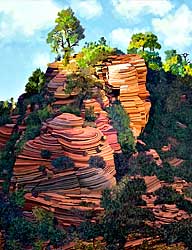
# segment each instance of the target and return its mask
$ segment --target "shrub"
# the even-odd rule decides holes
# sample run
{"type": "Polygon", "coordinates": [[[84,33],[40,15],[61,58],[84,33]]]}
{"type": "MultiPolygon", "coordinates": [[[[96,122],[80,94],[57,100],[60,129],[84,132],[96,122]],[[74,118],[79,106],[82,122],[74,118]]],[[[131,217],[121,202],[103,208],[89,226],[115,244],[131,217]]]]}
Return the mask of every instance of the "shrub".
{"type": "Polygon", "coordinates": [[[86,108],[85,111],[85,120],[89,122],[94,122],[96,119],[96,117],[94,113],[94,107],[89,107],[91,108],[86,108]]]}
{"type": "Polygon", "coordinates": [[[9,115],[4,114],[0,116],[0,126],[5,125],[3,124],[11,123],[12,122],[10,117],[9,116],[9,115]]]}
{"type": "Polygon", "coordinates": [[[40,165],[38,169],[40,172],[44,172],[46,169],[47,168],[43,165],[40,165]]]}
{"type": "Polygon", "coordinates": [[[77,56],[77,62],[79,67],[81,68],[85,68],[91,65],[95,65],[97,62],[105,60],[108,56],[113,54],[114,53],[114,49],[107,45],[104,37],[101,37],[99,41],[98,42],[94,42],[86,43],[86,46],[83,47],[81,51],[77,56]]]}
{"type": "Polygon", "coordinates": [[[135,144],[135,140],[133,136],[133,134],[130,128],[130,121],[128,115],[121,104],[119,103],[115,104],[114,104],[108,108],[107,109],[108,114],[112,121],[113,127],[117,130],[118,134],[118,142],[120,143],[123,153],[127,153],[130,154],[136,151],[135,144]]]}
{"type": "Polygon", "coordinates": [[[52,159],[52,164],[55,168],[59,170],[63,170],[71,168],[74,168],[75,166],[75,165],[72,159],[67,156],[61,156],[63,157],[59,157],[53,160],[52,159]]]}
{"type": "Polygon", "coordinates": [[[80,116],[81,113],[79,108],[75,105],[74,105],[68,104],[70,105],[65,105],[60,108],[60,111],[63,113],[70,113],[75,115],[80,116]]]}
{"type": "Polygon", "coordinates": [[[161,188],[156,191],[155,190],[155,195],[158,195],[158,197],[155,201],[155,205],[158,204],[174,204],[176,202],[180,201],[182,199],[182,195],[179,194],[170,187],[163,187],[161,188]]]}
{"type": "Polygon", "coordinates": [[[19,190],[17,191],[12,193],[10,197],[10,200],[12,204],[22,208],[23,207],[25,203],[25,199],[24,197],[25,191],[23,190],[19,190]]]}
{"type": "Polygon", "coordinates": [[[41,150],[41,157],[45,159],[50,159],[50,158],[52,154],[49,150],[41,150]]]}
{"type": "Polygon", "coordinates": [[[27,127],[25,134],[25,136],[24,136],[26,140],[27,142],[27,140],[31,140],[33,139],[40,134],[40,126],[37,125],[35,126],[36,125],[27,127]]]}
{"type": "Polygon", "coordinates": [[[91,156],[89,159],[88,164],[89,162],[89,167],[94,168],[100,168],[104,169],[106,165],[106,163],[103,159],[103,157],[97,156],[91,156]]]}
{"type": "Polygon", "coordinates": [[[27,126],[37,125],[41,124],[41,120],[40,119],[37,112],[34,112],[30,113],[25,121],[25,122],[27,126]]]}
{"type": "Polygon", "coordinates": [[[184,193],[187,197],[192,198],[192,186],[187,187],[184,191],[184,193]]]}
{"type": "MultiPolygon", "coordinates": [[[[97,88],[99,90],[103,88],[103,87],[100,81],[95,77],[94,76],[93,69],[91,68],[88,68],[84,69],[79,69],[79,72],[77,73],[73,73],[67,76],[65,91],[66,94],[70,94],[74,91],[79,93],[78,94],[76,101],[77,104],[80,109],[82,108],[83,102],[84,100],[92,98],[93,94],[93,88],[97,88]]],[[[97,93],[98,97],[100,96],[100,92],[98,90],[97,93]]]]}
{"type": "Polygon", "coordinates": [[[38,110],[38,113],[37,111],[40,121],[42,122],[47,120],[47,119],[52,117],[53,113],[52,114],[52,109],[48,106],[47,106],[42,109],[38,110]]]}

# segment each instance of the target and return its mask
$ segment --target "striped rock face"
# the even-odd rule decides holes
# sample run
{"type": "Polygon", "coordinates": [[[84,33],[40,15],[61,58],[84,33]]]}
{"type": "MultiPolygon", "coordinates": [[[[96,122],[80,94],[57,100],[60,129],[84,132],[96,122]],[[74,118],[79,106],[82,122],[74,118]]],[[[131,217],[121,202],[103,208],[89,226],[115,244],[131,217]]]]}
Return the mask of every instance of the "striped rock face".
{"type": "MultiPolygon", "coordinates": [[[[92,99],[84,101],[85,108],[88,108],[92,106],[95,108],[95,113],[100,113],[104,107],[108,106],[113,100],[114,95],[116,99],[120,100],[127,113],[128,113],[131,121],[130,125],[136,138],[138,137],[143,129],[144,129],[148,121],[151,104],[149,100],[149,93],[146,88],[146,82],[147,68],[144,60],[139,55],[133,54],[128,54],[126,55],[122,55],[110,56],[101,64],[95,66],[96,72],[96,77],[101,80],[101,82],[105,90],[106,87],[112,90],[112,93],[107,95],[104,93],[102,102],[101,106],[97,99],[92,99]]],[[[55,104],[58,105],[63,105],[73,103],[78,93],[73,93],[70,95],[65,94],[64,91],[66,83],[66,77],[68,73],[63,67],[62,62],[55,62],[50,64],[46,72],[46,76],[48,89],[49,92],[53,93],[56,99],[55,104]]]]}
{"type": "Polygon", "coordinates": [[[126,111],[129,115],[131,123],[131,127],[135,136],[139,136],[139,135],[145,126],[148,120],[151,104],[149,100],[149,93],[146,89],[146,81],[147,69],[144,60],[139,55],[131,55],[112,56],[107,59],[106,62],[100,65],[97,65],[97,74],[99,78],[105,82],[105,86],[111,89],[116,98],[121,101],[122,104],[126,111]]]}
{"type": "MultiPolygon", "coordinates": [[[[53,182],[53,179],[49,180],[39,169],[39,165],[44,165],[51,174],[53,174],[53,178],[56,178],[57,172],[51,164],[52,160],[62,156],[68,156],[75,162],[75,168],[70,170],[69,172],[73,171],[77,179],[77,183],[79,183],[79,188],[84,187],[91,189],[102,189],[108,186],[109,187],[115,183],[114,174],[115,176],[115,170],[113,158],[113,150],[105,139],[103,134],[99,129],[90,127],[82,128],[83,123],[83,119],[72,114],[65,113],[44,124],[44,130],[46,129],[47,133],[40,133],[42,134],[33,140],[29,140],[25,145],[20,155],[18,155],[14,168],[14,176],[16,179],[18,184],[24,184],[28,189],[32,189],[34,185],[38,185],[39,190],[45,181],[47,189],[52,188],[46,183],[53,182]],[[91,156],[98,156],[102,157],[106,164],[105,169],[98,169],[90,168],[88,161],[91,156]],[[49,150],[51,153],[51,159],[45,159],[41,157],[41,150],[49,150]],[[94,175],[94,179],[90,177],[94,175]]],[[[65,176],[66,178],[67,170],[59,173],[60,178],[65,176]]],[[[67,190],[71,188],[70,183],[67,186],[67,190]]]]}
{"type": "Polygon", "coordinates": [[[19,186],[23,186],[28,192],[26,195],[26,209],[30,210],[33,206],[38,205],[42,206],[49,210],[53,211],[58,210],[58,217],[65,226],[70,221],[72,221],[68,217],[75,218],[78,223],[77,217],[71,215],[71,207],[79,207],[82,202],[86,202],[93,203],[93,208],[99,211],[99,199],[101,194],[101,190],[111,187],[116,184],[115,175],[115,170],[113,156],[113,150],[105,138],[103,134],[99,129],[90,127],[83,128],[83,119],[72,114],[65,113],[45,122],[41,134],[33,140],[29,140],[24,146],[23,150],[17,158],[14,167],[13,175],[14,185],[19,186]],[[62,156],[68,156],[74,161],[75,167],[63,170],[55,168],[52,164],[52,160],[62,156]],[[90,156],[101,156],[105,162],[104,168],[100,168],[90,167],[88,163],[90,156]],[[42,158],[41,150],[49,150],[52,156],[48,159],[42,158]],[[33,192],[38,193],[38,197],[34,197],[33,192]],[[39,166],[44,166],[43,172],[39,166]]]}
{"type": "Polygon", "coordinates": [[[10,138],[13,131],[13,129],[15,125],[16,124],[6,124],[2,126],[0,126],[0,150],[2,150],[6,144],[7,142],[10,138]]]}

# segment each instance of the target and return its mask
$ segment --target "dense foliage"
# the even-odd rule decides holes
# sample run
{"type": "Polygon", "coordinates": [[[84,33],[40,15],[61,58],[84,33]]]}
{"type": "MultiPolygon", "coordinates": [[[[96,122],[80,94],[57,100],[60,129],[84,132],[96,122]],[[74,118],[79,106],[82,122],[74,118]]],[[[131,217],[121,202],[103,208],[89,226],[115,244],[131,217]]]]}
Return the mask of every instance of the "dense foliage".
{"type": "Polygon", "coordinates": [[[163,68],[165,71],[166,72],[170,72],[174,75],[184,77],[185,75],[189,75],[192,76],[192,64],[187,58],[189,54],[185,53],[183,54],[179,54],[175,51],[177,50],[169,50],[165,51],[166,56],[165,61],[163,64],[163,68]]]}
{"type": "MultiPolygon", "coordinates": [[[[0,230],[4,230],[6,233],[6,241],[5,250],[21,250],[25,249],[30,246],[35,250],[38,245],[42,247],[44,242],[48,241],[49,246],[59,247],[66,242],[66,234],[64,230],[58,229],[54,221],[54,218],[52,214],[47,212],[40,208],[35,208],[33,211],[34,220],[32,222],[27,220],[22,213],[21,207],[22,203],[15,203],[16,200],[11,197],[6,199],[0,196],[0,230]]],[[[18,194],[13,194],[13,195],[18,197],[18,194]]]]}
{"type": "Polygon", "coordinates": [[[145,193],[146,187],[144,181],[141,179],[130,180],[127,176],[121,180],[121,181],[114,189],[110,190],[105,190],[102,197],[101,201],[101,205],[105,208],[105,213],[102,219],[103,233],[104,238],[107,243],[107,249],[123,249],[128,234],[139,234],[145,236],[151,234],[151,228],[146,225],[145,221],[153,221],[154,219],[153,213],[148,210],[144,209],[138,207],[138,205],[143,205],[146,203],[141,199],[141,195],[145,193]]]}
{"type": "Polygon", "coordinates": [[[135,152],[135,140],[133,136],[133,134],[130,128],[130,121],[128,116],[122,105],[119,103],[115,104],[114,104],[108,108],[107,109],[110,119],[111,117],[113,127],[117,130],[118,134],[118,142],[120,143],[122,151],[125,153],[130,154],[134,152],[135,152]]]}
{"type": "Polygon", "coordinates": [[[41,70],[40,68],[36,69],[32,74],[33,75],[29,77],[28,82],[25,87],[25,91],[30,95],[36,94],[40,93],[45,84],[45,75],[41,70]]]}
{"type": "Polygon", "coordinates": [[[81,113],[79,107],[77,105],[71,104],[67,104],[69,105],[65,105],[60,108],[60,111],[63,113],[69,113],[73,114],[77,116],[80,116],[81,113]]]}
{"type": "Polygon", "coordinates": [[[174,158],[183,159],[184,161],[179,168],[170,167],[167,175],[178,176],[188,181],[192,181],[192,168],[190,167],[192,162],[190,150],[192,138],[191,128],[192,116],[192,89],[190,85],[191,77],[189,76],[182,77],[163,72],[163,70],[159,71],[148,70],[148,87],[151,93],[152,109],[151,109],[149,121],[141,137],[147,144],[151,148],[155,148],[159,153],[164,162],[166,162],[174,158]],[[165,145],[171,144],[171,150],[162,153],[161,148],[165,145]]]}
{"type": "Polygon", "coordinates": [[[97,168],[103,168],[101,169],[105,168],[106,164],[106,163],[103,159],[103,157],[99,156],[92,156],[90,157],[88,162],[90,167],[97,168]]]}
{"type": "Polygon", "coordinates": [[[144,51],[147,48],[149,48],[150,51],[154,51],[156,49],[160,49],[161,47],[160,43],[158,41],[158,37],[154,34],[151,32],[147,32],[143,33],[137,33],[132,35],[130,43],[128,47],[128,51],[132,50],[136,53],[140,50],[144,51]]]}
{"type": "Polygon", "coordinates": [[[161,57],[160,57],[158,52],[154,51],[157,49],[161,49],[161,46],[159,42],[158,41],[158,37],[154,34],[150,32],[145,32],[147,33],[137,33],[132,35],[131,40],[128,47],[127,52],[128,53],[136,53],[140,55],[145,61],[148,67],[153,70],[160,70],[162,66],[161,57]]]}
{"type": "Polygon", "coordinates": [[[0,126],[5,124],[7,123],[11,123],[11,119],[10,117],[11,111],[13,108],[14,103],[13,102],[5,101],[0,101],[0,126]]]}
{"type": "Polygon", "coordinates": [[[75,168],[73,167],[75,166],[73,160],[67,156],[62,156],[57,158],[53,160],[52,159],[52,164],[55,168],[59,170],[63,170],[71,168],[75,168]]]}
{"type": "Polygon", "coordinates": [[[85,68],[87,67],[96,65],[98,62],[102,62],[104,60],[110,55],[114,54],[115,50],[108,45],[107,45],[106,41],[104,37],[101,37],[99,41],[98,42],[94,42],[86,43],[84,47],[82,49],[78,54],[77,57],[77,61],[79,68],[85,68]]]}
{"type": "Polygon", "coordinates": [[[191,241],[192,243],[192,223],[191,219],[185,219],[187,220],[182,220],[178,222],[173,223],[166,225],[163,226],[161,232],[162,230],[162,237],[168,245],[169,244],[183,242],[185,243],[188,248],[187,249],[191,250],[192,248],[191,241]]]}
{"type": "Polygon", "coordinates": [[[9,190],[9,183],[12,176],[12,172],[16,157],[15,152],[15,145],[20,136],[18,132],[16,131],[17,132],[13,133],[9,140],[6,144],[4,149],[0,151],[0,177],[4,179],[3,188],[3,189],[6,194],[9,190]]]}

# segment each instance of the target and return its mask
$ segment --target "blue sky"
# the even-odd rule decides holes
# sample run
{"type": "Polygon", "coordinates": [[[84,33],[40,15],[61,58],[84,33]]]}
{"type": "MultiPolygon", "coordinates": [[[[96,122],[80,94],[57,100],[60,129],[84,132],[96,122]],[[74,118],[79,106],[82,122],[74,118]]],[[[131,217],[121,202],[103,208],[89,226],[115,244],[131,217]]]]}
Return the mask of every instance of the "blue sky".
{"type": "Polygon", "coordinates": [[[93,41],[98,40],[101,36],[105,36],[109,44],[125,51],[133,33],[151,31],[157,35],[162,46],[162,51],[173,48],[180,52],[187,52],[192,54],[192,0],[0,0],[0,96],[0,100],[8,99],[11,97],[17,98],[23,91],[28,78],[37,67],[41,67],[45,71],[48,62],[52,61],[54,57],[46,43],[46,38],[47,34],[54,26],[54,21],[59,10],[71,6],[75,12],[85,30],[86,38],[80,43],[81,47],[85,41],[93,41]]]}

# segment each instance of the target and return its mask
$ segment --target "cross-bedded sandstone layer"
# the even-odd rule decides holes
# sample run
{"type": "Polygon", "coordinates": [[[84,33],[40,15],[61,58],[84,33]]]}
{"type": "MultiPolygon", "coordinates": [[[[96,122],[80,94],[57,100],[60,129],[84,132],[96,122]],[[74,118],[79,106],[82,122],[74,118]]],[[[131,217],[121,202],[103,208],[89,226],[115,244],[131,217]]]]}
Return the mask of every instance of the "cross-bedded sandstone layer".
{"type": "Polygon", "coordinates": [[[18,156],[15,163],[13,174],[13,179],[15,186],[23,186],[30,193],[26,194],[26,209],[30,210],[32,206],[39,205],[54,212],[56,216],[64,225],[68,225],[73,222],[78,224],[80,220],[75,219],[81,211],[100,211],[99,204],[101,190],[112,187],[116,182],[114,177],[115,171],[113,156],[113,150],[100,130],[96,128],[89,127],[83,128],[83,119],[72,114],[64,113],[52,119],[43,124],[41,135],[32,140],[27,141],[22,151],[18,156]],[[68,169],[57,168],[53,166],[52,161],[53,160],[63,156],[69,156],[73,161],[75,166],[68,169]],[[89,162],[90,156],[98,156],[102,157],[105,163],[104,168],[90,167],[89,162]],[[42,158],[42,150],[48,150],[51,154],[49,159],[42,158]],[[82,206],[85,203],[91,204],[91,207],[82,206]],[[80,211],[77,213],[76,208],[80,211]]]}

